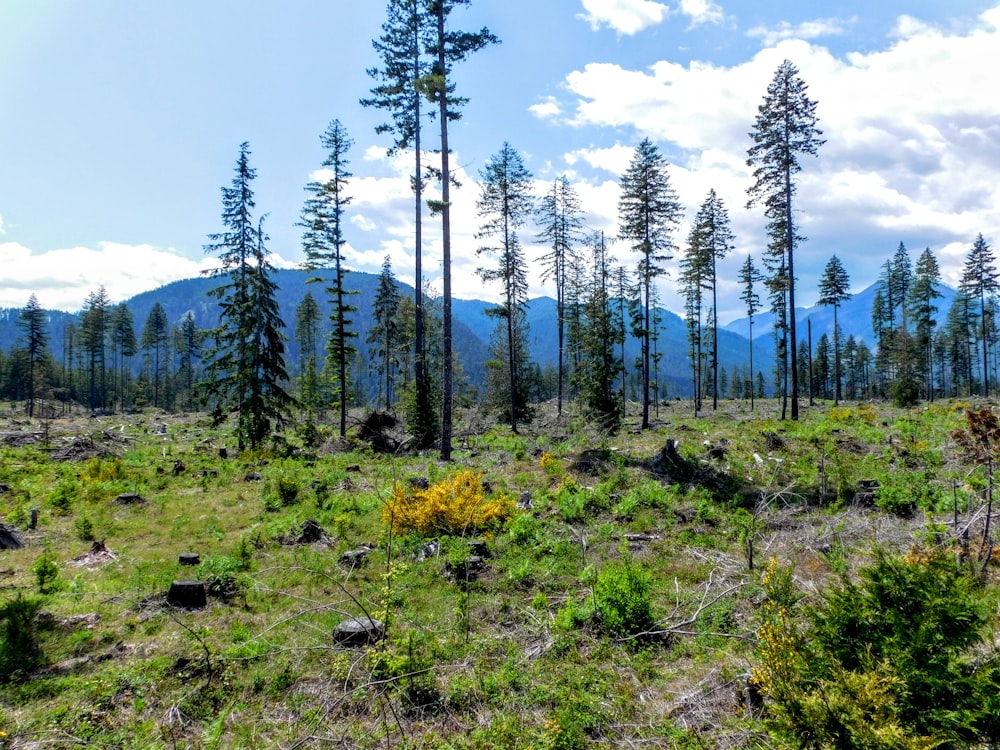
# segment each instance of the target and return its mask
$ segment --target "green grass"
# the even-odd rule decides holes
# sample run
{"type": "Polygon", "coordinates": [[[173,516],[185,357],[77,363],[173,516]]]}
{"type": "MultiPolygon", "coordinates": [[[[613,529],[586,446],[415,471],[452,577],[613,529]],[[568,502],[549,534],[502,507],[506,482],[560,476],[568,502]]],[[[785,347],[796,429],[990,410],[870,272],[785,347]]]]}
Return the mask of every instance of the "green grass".
{"type": "MultiPolygon", "coordinates": [[[[23,527],[32,506],[41,509],[39,530],[26,533],[27,548],[0,553],[4,602],[18,593],[39,598],[45,617],[36,625],[41,667],[17,679],[0,680],[0,732],[53,746],[188,747],[343,746],[423,748],[578,748],[619,745],[711,747],[764,730],[732,697],[753,658],[761,605],[760,570],[747,570],[745,530],[753,525],[759,568],[773,555],[791,566],[806,593],[859,567],[876,541],[903,551],[928,541],[923,525],[933,517],[950,533],[951,480],[960,480],[961,508],[978,507],[979,472],[957,462],[949,431],[964,426],[962,406],[940,404],[905,412],[869,405],[805,410],[801,423],[779,423],[767,401],[756,415],[734,402],[718,415],[692,418],[686,404],[664,407],[654,430],[606,438],[575,424],[515,435],[499,427],[471,437],[449,465],[430,454],[381,458],[365,450],[290,458],[265,453],[221,460],[213,446],[228,441],[196,416],[163,415],[107,418],[115,456],[55,464],[39,446],[3,448],[0,479],[12,487],[0,500],[5,522],[23,527]],[[483,537],[490,554],[476,581],[445,576],[445,562],[467,556],[466,539],[390,538],[380,516],[396,482],[420,476],[433,483],[466,468],[482,471],[493,492],[532,493],[534,507],[483,537]],[[850,506],[860,479],[875,479],[899,496],[918,495],[913,518],[850,506]],[[386,643],[362,649],[336,648],[332,632],[340,621],[366,613],[388,622],[386,643]],[[198,576],[222,591],[200,612],[169,611],[162,602],[172,580],[198,576]],[[676,439],[695,476],[681,484],[665,483],[648,465],[668,438],[676,439]],[[83,518],[117,558],[89,567],[73,563],[91,548],[80,532],[83,518]],[[328,534],[327,544],[289,545],[307,519],[317,522],[328,534]],[[339,563],[341,552],[369,546],[366,564],[350,571],[339,563]],[[41,594],[34,569],[41,559],[54,561],[56,574],[41,594]],[[632,611],[653,619],[637,629],[609,618],[632,611]],[[729,441],[724,459],[708,460],[702,442],[729,441]],[[597,474],[572,469],[583,451],[599,458],[597,474]],[[117,505],[111,501],[126,491],[143,495],[145,505],[117,505]],[[199,568],[181,567],[177,556],[190,550],[202,555],[199,568]],[[167,437],[145,431],[152,420],[169,422],[167,437]],[[765,432],[778,433],[785,447],[768,452],[765,432]]],[[[104,435],[91,422],[53,422],[53,441],[76,434],[104,435]]]]}

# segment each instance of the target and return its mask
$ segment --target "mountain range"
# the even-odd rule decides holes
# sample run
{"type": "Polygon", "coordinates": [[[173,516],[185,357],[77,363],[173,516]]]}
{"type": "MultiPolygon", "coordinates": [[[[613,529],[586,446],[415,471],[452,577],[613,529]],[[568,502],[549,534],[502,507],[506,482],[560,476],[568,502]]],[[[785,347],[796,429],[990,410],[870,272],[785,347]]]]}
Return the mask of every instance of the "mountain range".
{"type": "MultiPolygon", "coordinates": [[[[198,328],[207,329],[216,326],[218,303],[206,293],[219,284],[218,279],[201,277],[177,281],[124,301],[133,314],[137,337],[154,303],[161,303],[171,324],[178,323],[190,311],[198,328]]],[[[485,362],[489,359],[490,340],[497,321],[485,313],[496,304],[481,300],[453,299],[454,346],[464,376],[471,385],[479,386],[485,381],[485,362]]],[[[668,397],[690,395],[691,389],[686,324],[682,317],[668,310],[661,310],[657,350],[663,354],[660,375],[661,395],[668,397]]],[[[298,373],[299,351],[293,335],[296,308],[307,292],[311,292],[320,304],[325,325],[330,311],[321,285],[306,285],[307,272],[293,268],[276,271],[277,297],[281,318],[286,322],[288,372],[298,373]]],[[[540,296],[529,301],[527,313],[530,356],[543,369],[556,366],[558,346],[555,299],[540,296]]],[[[349,301],[359,309],[351,315],[361,361],[368,361],[368,346],[364,340],[373,323],[372,306],[378,285],[377,275],[352,271],[347,277],[347,288],[358,291],[349,301]]],[[[879,285],[873,284],[841,304],[837,318],[845,339],[851,335],[874,348],[871,321],[872,302],[879,285]]],[[[750,322],[744,317],[719,328],[720,368],[727,370],[748,365],[750,322]]],[[[755,370],[764,372],[766,381],[774,357],[773,318],[770,312],[761,312],[753,318],[753,353],[755,370]]],[[[799,337],[804,339],[810,326],[814,346],[823,333],[833,336],[833,307],[823,306],[797,309],[799,337]]],[[[50,347],[56,360],[61,361],[67,324],[79,324],[79,315],[58,311],[47,311],[50,347]]],[[[17,326],[20,309],[1,309],[0,314],[0,349],[8,353],[23,334],[17,326]]],[[[629,336],[625,349],[625,360],[630,371],[640,354],[639,341],[629,336]]],[[[957,294],[952,289],[941,286],[942,298],[937,302],[941,321],[957,294]]],[[[413,295],[412,287],[399,283],[400,294],[413,295]]]]}

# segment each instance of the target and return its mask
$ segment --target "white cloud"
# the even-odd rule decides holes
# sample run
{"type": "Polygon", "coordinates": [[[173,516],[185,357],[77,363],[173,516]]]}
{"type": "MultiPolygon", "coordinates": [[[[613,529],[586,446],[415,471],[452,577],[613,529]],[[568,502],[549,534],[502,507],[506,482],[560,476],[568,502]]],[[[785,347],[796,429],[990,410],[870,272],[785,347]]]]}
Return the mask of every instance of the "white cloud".
{"type": "Polygon", "coordinates": [[[556,118],[562,115],[562,109],[558,101],[555,97],[547,96],[540,102],[528,107],[528,111],[538,118],[543,120],[556,118]]]}
{"type": "MultiPolygon", "coordinates": [[[[112,302],[120,302],[142,292],[176,280],[198,276],[202,270],[216,267],[216,259],[208,257],[196,262],[169,249],[157,248],[148,245],[129,245],[102,241],[97,247],[76,247],[37,252],[18,243],[0,243],[0,264],[5,268],[5,282],[0,288],[0,307],[23,307],[31,293],[35,293],[43,307],[73,312],[81,309],[87,295],[104,285],[112,302]]],[[[276,258],[276,265],[285,264],[282,259],[276,258]]]]}
{"type": "Polygon", "coordinates": [[[828,36],[834,36],[844,34],[848,26],[857,23],[857,17],[846,20],[835,18],[818,19],[804,22],[794,26],[786,21],[781,22],[778,26],[771,28],[762,25],[753,27],[746,32],[749,37],[761,39],[764,46],[772,46],[781,41],[790,39],[811,40],[828,36]]]}
{"type": "Polygon", "coordinates": [[[4,228],[4,224],[3,217],[4,216],[0,215],[0,236],[2,236],[7,233],[6,232],[4,228]]]}
{"type": "MultiPolygon", "coordinates": [[[[1000,47],[1000,10],[1000,6],[983,14],[975,27],[958,33],[907,21],[896,25],[908,30],[879,51],[834,56],[827,48],[798,38],[781,40],[744,62],[728,68],[694,60],[686,66],[663,60],[641,70],[608,63],[593,63],[566,76],[565,87],[577,99],[570,115],[572,125],[635,130],[635,141],[650,136],[672,163],[671,176],[689,215],[713,186],[728,205],[742,256],[749,250],[757,254],[765,243],[762,212],[743,208],[752,178],[744,161],[755,114],[776,68],[786,58],[794,61],[818,106],[819,124],[827,140],[816,159],[804,159],[798,201],[800,224],[809,240],[797,265],[805,303],[815,296],[816,280],[828,257],[836,251],[857,285],[875,281],[878,264],[902,241],[912,250],[963,247],[963,256],[979,231],[990,241],[1000,244],[1000,100],[987,93],[1000,90],[1000,68],[986,64],[1000,47]]],[[[567,153],[566,161],[618,172],[606,150],[596,149],[567,153]]],[[[805,28],[801,36],[835,31],[832,23],[805,28]]],[[[947,279],[953,259],[945,254],[939,259],[947,279]]]]}
{"type": "Polygon", "coordinates": [[[722,8],[718,5],[710,0],[680,0],[680,5],[679,9],[682,14],[690,17],[692,27],[706,23],[717,24],[721,24],[725,19],[725,14],[722,8]]]}
{"type": "Polygon", "coordinates": [[[564,160],[571,167],[582,161],[594,168],[603,170],[617,176],[621,175],[627,168],[634,154],[634,147],[620,144],[611,147],[580,149],[564,154],[564,160]]]}
{"type": "Polygon", "coordinates": [[[620,34],[633,35],[647,28],[658,24],[666,19],[670,11],[668,5],[650,0],[582,0],[582,4],[586,12],[577,16],[588,22],[593,30],[597,30],[603,26],[608,26],[620,34]]]}

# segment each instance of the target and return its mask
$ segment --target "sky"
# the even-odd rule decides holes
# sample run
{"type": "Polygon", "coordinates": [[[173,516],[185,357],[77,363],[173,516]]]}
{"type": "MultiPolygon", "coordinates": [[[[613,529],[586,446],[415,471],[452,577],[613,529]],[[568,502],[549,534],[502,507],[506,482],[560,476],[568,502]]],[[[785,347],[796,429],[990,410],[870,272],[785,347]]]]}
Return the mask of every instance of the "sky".
{"type": "MultiPolygon", "coordinates": [[[[812,305],[823,266],[836,253],[857,292],[877,280],[882,266],[902,241],[914,260],[928,246],[938,258],[946,284],[957,285],[966,253],[980,232],[992,246],[1000,242],[1000,9],[999,0],[759,0],[475,0],[451,13],[451,28],[471,30],[486,26],[502,40],[455,68],[457,93],[470,99],[449,134],[461,187],[452,194],[454,294],[462,298],[496,299],[501,291],[475,274],[490,258],[476,255],[480,172],[506,140],[520,153],[539,194],[565,173],[582,199],[587,227],[616,237],[619,182],[640,140],[649,137],[668,160],[670,180],[686,210],[660,296],[668,310],[683,311],[673,280],[694,212],[713,188],[729,208],[736,248],[720,268],[720,322],[743,316],[735,274],[749,253],[759,260],[767,239],[762,209],[747,209],[749,131],[776,68],[788,58],[806,83],[826,140],[816,158],[804,157],[798,183],[797,220],[807,240],[796,252],[797,303],[812,305]]],[[[0,307],[22,307],[33,292],[43,307],[76,312],[100,285],[114,302],[217,265],[203,250],[209,234],[221,231],[221,188],[230,183],[241,142],[249,141],[258,214],[264,214],[276,266],[294,267],[303,261],[299,220],[307,182],[315,177],[325,155],[318,136],[337,118],[352,137],[346,260],[352,270],[377,273],[387,255],[399,280],[413,282],[412,156],[386,156],[391,137],[374,133],[385,113],[358,105],[374,84],[366,71],[379,63],[370,41],[380,35],[386,7],[381,0],[174,0],[156,3],[117,0],[3,0],[0,4],[0,307]]],[[[429,282],[440,290],[440,222],[425,220],[424,271],[429,282]]],[[[545,252],[530,224],[519,231],[530,263],[545,252]]],[[[555,295],[531,263],[531,296],[555,295]]],[[[631,269],[639,257],[620,241],[611,252],[631,269]]],[[[425,143],[437,146],[432,122],[425,143]]]]}

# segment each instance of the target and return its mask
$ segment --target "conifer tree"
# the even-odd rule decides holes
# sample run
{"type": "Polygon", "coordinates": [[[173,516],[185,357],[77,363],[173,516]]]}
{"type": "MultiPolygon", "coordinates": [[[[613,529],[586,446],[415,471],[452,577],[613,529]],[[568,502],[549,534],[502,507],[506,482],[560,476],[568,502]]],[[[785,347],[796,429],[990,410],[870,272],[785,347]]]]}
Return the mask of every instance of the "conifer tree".
{"type": "Polygon", "coordinates": [[[415,163],[411,183],[415,198],[414,243],[414,291],[413,342],[414,406],[409,420],[417,448],[428,448],[433,442],[436,430],[425,347],[423,278],[422,269],[423,188],[425,183],[421,142],[423,123],[422,107],[427,77],[431,73],[430,62],[424,51],[437,27],[425,6],[425,0],[389,0],[382,36],[372,42],[380,58],[382,67],[367,71],[379,83],[371,90],[372,98],[362,99],[362,104],[390,111],[391,122],[377,126],[376,133],[393,133],[394,141],[389,154],[412,149],[415,163]]]}
{"type": "Polygon", "coordinates": [[[461,118],[461,108],[467,100],[456,95],[453,71],[455,65],[490,44],[498,43],[498,38],[484,27],[478,32],[455,31],[448,28],[448,19],[454,8],[471,4],[471,0],[426,0],[426,14],[432,28],[426,50],[432,61],[430,74],[421,79],[418,85],[436,107],[440,130],[440,167],[437,173],[440,183],[440,199],[429,203],[432,212],[440,214],[442,225],[442,282],[443,286],[442,309],[442,420],[440,454],[442,460],[450,461],[452,450],[454,379],[452,316],[451,234],[451,204],[450,191],[452,180],[450,162],[449,123],[461,118]]]}
{"type": "Polygon", "coordinates": [[[369,360],[370,368],[375,374],[378,382],[376,400],[381,400],[386,410],[390,410],[395,399],[395,385],[397,373],[401,365],[400,356],[403,335],[400,317],[400,304],[401,298],[391,264],[390,258],[386,255],[382,265],[378,286],[373,304],[373,324],[366,338],[367,343],[374,346],[373,356],[369,360]]]}
{"type": "Polygon", "coordinates": [[[557,414],[561,416],[563,403],[565,331],[568,273],[568,269],[573,264],[576,251],[576,244],[580,241],[582,232],[582,210],[578,195],[566,176],[562,175],[553,182],[550,190],[541,198],[537,216],[541,229],[539,239],[545,241],[551,249],[539,259],[542,269],[542,280],[551,280],[556,286],[557,361],[557,414]]]}
{"type": "Polygon", "coordinates": [[[979,337],[982,347],[982,361],[983,395],[989,397],[988,339],[987,334],[987,299],[1000,290],[1000,272],[997,268],[995,255],[980,233],[976,239],[966,258],[960,288],[965,294],[979,302],[979,337]]]}
{"type": "Polygon", "coordinates": [[[169,361],[170,330],[168,317],[164,308],[160,302],[156,302],[151,309],[144,324],[141,335],[141,348],[146,354],[146,365],[147,375],[153,384],[153,407],[165,407],[165,400],[162,392],[165,384],[169,361]]]}
{"type": "Polygon", "coordinates": [[[107,405],[106,366],[106,357],[108,322],[110,300],[103,285],[88,296],[85,302],[79,331],[82,338],[82,352],[87,356],[88,405],[91,410],[104,409],[107,405]]]}
{"type": "Polygon", "coordinates": [[[733,250],[734,239],[730,226],[728,212],[713,188],[699,209],[692,227],[688,243],[692,257],[705,266],[702,274],[705,287],[711,294],[711,303],[713,318],[710,355],[713,369],[712,379],[713,410],[718,408],[719,386],[719,375],[718,338],[717,327],[714,323],[714,311],[718,309],[717,292],[718,285],[717,272],[717,262],[723,259],[733,250]]]}
{"type": "Polygon", "coordinates": [[[257,172],[249,164],[249,143],[241,144],[231,186],[222,188],[222,232],[210,234],[206,252],[218,255],[222,267],[208,272],[222,283],[208,294],[219,300],[219,326],[211,332],[215,343],[207,353],[206,379],[200,385],[204,397],[212,403],[213,422],[218,426],[231,412],[237,415],[236,436],[239,450],[258,448],[274,427],[281,428],[287,423],[294,400],[284,389],[288,379],[284,358],[284,338],[276,298],[277,286],[271,278],[274,270],[270,262],[261,220],[255,223],[252,213],[255,207],[252,184],[257,172]]]}
{"type": "MultiPolygon", "coordinates": [[[[762,202],[768,222],[768,253],[781,259],[777,266],[782,269],[783,286],[786,287],[792,373],[797,373],[794,258],[796,247],[805,239],[797,232],[792,202],[796,191],[795,177],[801,170],[800,155],[815,156],[823,143],[821,130],[816,127],[815,102],[808,98],[806,85],[793,64],[786,59],[778,68],[758,112],[753,129],[750,134],[753,144],[748,151],[747,165],[753,168],[754,184],[748,191],[748,208],[762,202]]],[[[791,419],[798,419],[798,391],[797,378],[792,377],[791,419]]]]}
{"type": "Polygon", "coordinates": [[[755,289],[755,285],[764,279],[763,274],[755,266],[751,255],[748,254],[747,259],[741,267],[738,276],[738,281],[741,286],[740,300],[745,304],[748,319],[749,355],[748,386],[749,396],[751,403],[751,412],[754,408],[753,365],[753,328],[754,316],[761,306],[760,298],[755,289]]]}
{"type": "Polygon", "coordinates": [[[513,433],[518,433],[518,421],[529,416],[524,382],[520,380],[527,363],[527,330],[526,311],[528,287],[526,262],[517,231],[532,213],[531,174],[525,167],[518,152],[505,142],[498,153],[494,155],[481,173],[481,195],[476,205],[483,222],[477,235],[478,239],[492,242],[477,249],[477,253],[497,257],[498,265],[492,268],[481,267],[476,271],[485,282],[499,281],[502,288],[500,306],[487,311],[501,322],[506,349],[502,359],[506,364],[508,380],[506,388],[510,401],[506,408],[513,433]]]}
{"type": "Polygon", "coordinates": [[[23,332],[23,339],[27,362],[26,390],[27,394],[27,411],[29,419],[34,416],[34,402],[40,389],[39,387],[42,376],[42,365],[47,354],[48,340],[48,335],[45,312],[41,307],[35,294],[31,294],[26,305],[21,311],[18,318],[17,325],[23,332]]]}
{"type": "Polygon", "coordinates": [[[174,348],[178,358],[177,381],[181,387],[182,401],[183,408],[189,409],[193,406],[194,386],[197,377],[197,368],[196,364],[202,357],[202,332],[197,328],[192,311],[187,311],[182,318],[180,324],[174,328],[174,348]]]}
{"type": "Polygon", "coordinates": [[[134,326],[134,321],[132,313],[125,303],[121,303],[113,308],[111,316],[111,342],[114,358],[117,362],[117,377],[118,383],[116,388],[119,400],[119,408],[123,411],[128,408],[129,401],[130,379],[129,371],[131,358],[138,353],[138,344],[134,326]]]}
{"type": "Polygon", "coordinates": [[[656,278],[666,273],[665,262],[671,260],[674,247],[673,235],[681,218],[681,207],[669,178],[666,161],[657,148],[649,139],[644,139],[636,149],[630,164],[620,181],[621,191],[619,202],[619,234],[640,256],[637,272],[641,300],[637,330],[641,342],[642,394],[643,405],[641,429],[648,429],[650,425],[649,414],[650,399],[653,284],[656,278]]]}
{"type": "Polygon", "coordinates": [[[298,345],[300,357],[299,378],[299,403],[305,411],[308,425],[315,425],[315,414],[322,408],[322,392],[318,354],[320,332],[319,325],[322,313],[318,303],[311,292],[307,292],[296,308],[295,338],[298,345]]]}
{"type": "Polygon", "coordinates": [[[938,311],[934,301],[944,296],[938,289],[941,277],[940,269],[937,261],[929,247],[919,257],[916,264],[914,278],[907,304],[914,327],[916,341],[915,346],[921,351],[921,370],[923,375],[925,392],[930,400],[934,400],[934,369],[933,344],[935,329],[937,324],[936,315],[938,311]]]}
{"type": "Polygon", "coordinates": [[[310,181],[305,188],[309,195],[303,207],[300,225],[304,227],[302,241],[306,259],[304,267],[309,274],[309,281],[327,284],[325,289],[330,301],[330,320],[332,325],[326,347],[327,364],[333,375],[335,401],[339,412],[339,434],[343,437],[346,433],[349,392],[349,377],[348,362],[357,349],[349,342],[358,335],[351,328],[352,321],[348,316],[358,308],[346,302],[349,296],[356,293],[347,289],[345,285],[346,268],[344,264],[344,213],[351,200],[346,191],[347,184],[352,175],[348,170],[349,161],[347,155],[352,143],[343,125],[335,118],[319,139],[328,152],[323,162],[324,178],[310,181]]]}
{"type": "Polygon", "coordinates": [[[841,382],[842,378],[840,356],[840,345],[838,317],[838,311],[841,303],[850,298],[849,287],[849,276],[835,254],[830,259],[824,269],[819,286],[819,304],[832,306],[834,313],[834,364],[833,371],[835,404],[839,403],[842,397],[841,382]]]}

